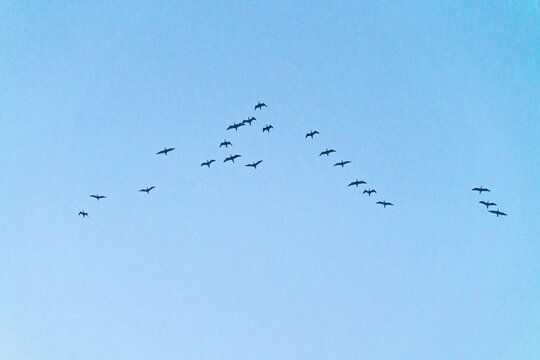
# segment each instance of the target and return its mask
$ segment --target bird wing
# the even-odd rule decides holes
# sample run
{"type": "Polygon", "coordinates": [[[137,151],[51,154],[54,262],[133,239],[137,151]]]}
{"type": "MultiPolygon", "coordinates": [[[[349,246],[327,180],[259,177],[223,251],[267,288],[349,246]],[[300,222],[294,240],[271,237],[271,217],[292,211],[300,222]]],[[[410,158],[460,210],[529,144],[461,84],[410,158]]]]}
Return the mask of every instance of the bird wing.
{"type": "Polygon", "coordinates": [[[319,134],[319,132],[318,131],[314,131],[313,134],[319,134]]]}
{"type": "Polygon", "coordinates": [[[262,160],[260,160],[256,162],[255,165],[258,165],[264,161],[262,160]]]}
{"type": "Polygon", "coordinates": [[[89,196],[97,199],[99,197],[96,195],[91,195],[89,196]]]}
{"type": "Polygon", "coordinates": [[[150,186],[152,187],[148,188],[148,192],[149,191],[155,188],[155,186],[150,186]]]}
{"type": "Polygon", "coordinates": [[[162,154],[166,151],[162,150],[156,153],[157,154],[162,154]]]}
{"type": "Polygon", "coordinates": [[[233,129],[234,127],[235,126],[232,125],[228,126],[227,130],[233,129]]]}

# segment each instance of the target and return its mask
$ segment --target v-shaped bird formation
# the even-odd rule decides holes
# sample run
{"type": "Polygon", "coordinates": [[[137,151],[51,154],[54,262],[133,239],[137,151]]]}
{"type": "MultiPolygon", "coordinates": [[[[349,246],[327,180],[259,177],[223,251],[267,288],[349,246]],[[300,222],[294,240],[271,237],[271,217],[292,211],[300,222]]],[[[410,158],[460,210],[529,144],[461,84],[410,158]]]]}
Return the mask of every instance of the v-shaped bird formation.
{"type": "MultiPolygon", "coordinates": [[[[238,131],[239,128],[248,125],[251,127],[253,122],[257,120],[254,116],[248,116],[248,118],[238,123],[235,122],[227,127],[225,131],[233,130],[238,131]]],[[[478,202],[485,206],[488,211],[496,215],[496,217],[503,216],[507,216],[507,214],[499,210],[490,210],[491,206],[497,206],[497,204],[489,201],[482,200],[478,202]]],[[[241,154],[231,154],[223,159],[223,163],[235,163],[235,160],[242,158],[241,154]]],[[[321,136],[318,130],[311,130],[306,133],[304,138],[315,142],[315,135],[321,136]]],[[[348,187],[353,187],[357,188],[361,185],[367,185],[367,181],[356,179],[348,184],[348,187]]],[[[331,154],[336,153],[336,150],[332,148],[327,148],[319,153],[319,157],[323,156],[330,157],[331,154]]],[[[347,165],[352,164],[352,160],[341,160],[333,164],[334,167],[339,167],[343,168],[347,165]]],[[[243,165],[249,167],[255,170],[263,161],[262,159],[243,165]]],[[[163,155],[167,156],[169,152],[175,150],[175,147],[165,148],[157,152],[156,155],[163,155]]],[[[217,161],[214,159],[208,159],[200,164],[201,167],[206,167],[210,169],[212,164],[217,161]]],[[[259,101],[254,107],[254,111],[261,111],[265,108],[269,108],[266,104],[259,101]]],[[[484,192],[490,192],[489,188],[480,187],[472,188],[472,191],[476,191],[480,196],[484,192]]],[[[377,194],[377,190],[370,188],[363,189],[362,194],[367,194],[369,198],[373,194],[377,194]]],[[[394,204],[385,200],[380,200],[375,203],[385,208],[389,206],[394,206],[394,204]]],[[[233,146],[231,142],[225,139],[219,144],[219,148],[225,147],[227,149],[233,146]]],[[[269,133],[275,127],[270,124],[266,124],[262,129],[262,133],[269,133]]],[[[141,188],[138,192],[143,192],[149,195],[152,190],[157,186],[149,186],[151,187],[141,188]]],[[[89,196],[99,201],[99,200],[108,198],[105,195],[93,194],[89,196]]],[[[88,213],[82,209],[78,214],[84,218],[88,217],[88,213]]]]}

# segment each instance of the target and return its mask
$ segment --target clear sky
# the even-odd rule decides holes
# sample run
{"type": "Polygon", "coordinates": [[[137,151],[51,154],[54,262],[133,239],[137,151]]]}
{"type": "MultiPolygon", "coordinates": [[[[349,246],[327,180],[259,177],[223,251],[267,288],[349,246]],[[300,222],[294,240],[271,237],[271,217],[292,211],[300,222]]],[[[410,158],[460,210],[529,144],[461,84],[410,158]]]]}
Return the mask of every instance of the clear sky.
{"type": "Polygon", "coordinates": [[[540,4],[536,1],[341,2],[260,1],[182,2],[164,1],[0,1],[0,360],[129,359],[540,359],[540,4]],[[357,178],[378,191],[371,198],[346,185],[357,178]],[[224,128],[253,114],[258,120],[234,133],[224,128]],[[477,201],[490,200],[509,216],[496,218],[477,201]],[[477,185],[490,188],[492,193],[479,195],[470,190],[477,185]],[[242,154],[235,164],[222,162],[226,155],[242,154]],[[165,147],[177,148],[166,157],[154,154],[165,147]],[[260,158],[264,162],[255,170],[243,166],[260,158]],[[327,147],[338,151],[327,158],[317,155],[327,147]],[[353,162],[342,169],[331,165],[341,159],[353,162]],[[225,138],[234,144],[229,150],[217,147],[225,138]],[[384,209],[374,202],[388,200],[396,205],[384,209]],[[210,169],[199,166],[206,159],[217,159],[210,169]],[[312,140],[303,137],[311,129],[321,132],[312,140]],[[99,203],[88,195],[97,193],[108,196],[99,203]],[[154,184],[156,188],[148,195],[137,190],[154,184]],[[259,99],[269,108],[252,111],[259,99]],[[260,131],[266,123],[275,126],[269,134],[260,131]],[[76,216],[85,209],[89,218],[76,216]]]}

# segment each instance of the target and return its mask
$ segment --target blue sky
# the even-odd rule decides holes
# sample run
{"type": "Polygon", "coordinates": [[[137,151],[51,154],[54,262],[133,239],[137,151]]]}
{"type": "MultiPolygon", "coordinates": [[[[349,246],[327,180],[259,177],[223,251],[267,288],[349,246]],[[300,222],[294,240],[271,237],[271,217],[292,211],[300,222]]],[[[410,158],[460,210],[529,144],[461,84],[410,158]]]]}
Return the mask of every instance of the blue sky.
{"type": "Polygon", "coordinates": [[[11,359],[361,359],[540,359],[540,187],[540,41],[540,7],[535,1],[474,3],[466,1],[418,2],[189,2],[155,1],[64,2],[0,1],[0,358],[11,359]],[[357,177],[379,192],[370,198],[346,185],[357,177]],[[493,201],[510,216],[497,219],[477,203],[480,199],[493,201]],[[224,128],[253,114],[258,120],[232,134],[224,128]],[[493,190],[481,197],[470,189],[482,185],[493,190]],[[177,148],[166,157],[154,155],[166,145],[177,148]],[[222,162],[230,153],[243,155],[236,164],[222,162]],[[326,147],[338,150],[329,159],[317,156],[326,147]],[[242,165],[260,159],[265,160],[256,171],[242,165]],[[269,107],[254,114],[253,107],[260,99],[269,107]],[[199,166],[202,160],[217,159],[210,170],[199,166]],[[397,205],[384,209],[374,203],[384,199],[397,205]],[[341,159],[353,161],[343,169],[331,165],[341,159]],[[96,193],[109,196],[99,203],[87,196],[96,193]],[[321,133],[312,140],[303,137],[312,128],[321,133]],[[227,150],[217,148],[225,138],[234,144],[227,150]],[[265,123],[275,126],[269,135],[260,131],[265,123]],[[148,196],[137,189],[157,185],[148,196]],[[90,218],[76,216],[84,208],[90,218]]]}

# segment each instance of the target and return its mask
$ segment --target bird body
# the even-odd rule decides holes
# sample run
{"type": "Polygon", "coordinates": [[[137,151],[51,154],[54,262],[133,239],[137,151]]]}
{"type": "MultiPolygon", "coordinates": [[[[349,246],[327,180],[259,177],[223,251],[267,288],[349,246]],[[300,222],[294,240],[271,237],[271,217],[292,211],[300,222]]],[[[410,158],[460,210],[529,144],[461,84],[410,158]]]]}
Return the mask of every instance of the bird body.
{"type": "Polygon", "coordinates": [[[326,150],[321,152],[319,155],[320,156],[325,155],[329,156],[330,153],[337,152],[333,149],[326,149],[326,150]]]}
{"type": "Polygon", "coordinates": [[[353,186],[353,185],[357,187],[361,184],[366,184],[366,182],[364,181],[359,181],[357,178],[356,180],[348,184],[350,185],[347,186],[353,186]]]}
{"type": "Polygon", "coordinates": [[[334,166],[341,166],[343,169],[344,165],[351,163],[351,161],[343,161],[343,160],[339,162],[334,164],[334,166]]]}
{"type": "Polygon", "coordinates": [[[479,201],[479,203],[485,205],[488,210],[490,206],[495,206],[498,204],[491,202],[490,203],[488,199],[487,203],[486,201],[479,201]]]}
{"type": "Polygon", "coordinates": [[[267,126],[263,127],[263,132],[270,132],[270,129],[273,129],[273,126],[271,125],[265,125],[267,126]]]}
{"type": "Polygon", "coordinates": [[[473,191],[477,191],[480,195],[483,192],[490,192],[490,190],[486,188],[480,187],[476,187],[471,190],[473,191]]]}
{"type": "Polygon", "coordinates": [[[495,210],[490,210],[488,211],[494,214],[496,214],[497,217],[502,216],[507,216],[507,214],[503,212],[499,211],[499,209],[495,210]]]}
{"type": "Polygon", "coordinates": [[[80,211],[78,214],[78,216],[81,216],[82,214],[83,218],[88,217],[88,213],[87,213],[83,210],[84,211],[80,211]]]}
{"type": "Polygon", "coordinates": [[[305,138],[311,137],[313,140],[313,138],[315,134],[319,134],[319,132],[317,131],[311,131],[305,135],[305,138]]]}
{"type": "Polygon", "coordinates": [[[96,194],[97,195],[90,195],[90,197],[92,197],[99,201],[101,199],[106,198],[106,196],[104,196],[96,194]]]}
{"type": "Polygon", "coordinates": [[[164,150],[162,150],[156,153],[157,154],[162,154],[167,155],[167,153],[174,150],[176,148],[166,148],[165,146],[164,150]]]}
{"type": "Polygon", "coordinates": [[[200,167],[201,166],[208,166],[209,169],[210,167],[210,165],[216,160],[214,159],[210,160],[206,160],[208,161],[201,163],[200,167]]]}
{"type": "Polygon", "coordinates": [[[264,103],[259,102],[257,103],[259,104],[255,105],[254,110],[255,111],[258,109],[262,110],[262,107],[266,107],[268,106],[264,103]]]}
{"type": "Polygon", "coordinates": [[[150,191],[156,187],[154,186],[150,186],[152,187],[148,187],[144,189],[140,189],[139,192],[146,192],[148,195],[150,191]]]}
{"type": "Polygon", "coordinates": [[[372,193],[376,193],[377,192],[373,189],[368,189],[370,190],[365,190],[364,189],[363,194],[367,193],[369,197],[372,193]]]}
{"type": "Polygon", "coordinates": [[[386,206],[391,206],[395,205],[389,202],[383,201],[378,201],[377,204],[379,204],[383,205],[384,208],[386,208],[386,206]]]}
{"type": "Polygon", "coordinates": [[[259,160],[259,161],[251,163],[252,164],[247,164],[244,166],[249,167],[253,167],[255,170],[257,167],[263,160],[259,160]]]}
{"type": "Polygon", "coordinates": [[[221,142],[219,147],[222,148],[220,147],[225,146],[227,148],[229,147],[227,146],[232,146],[232,143],[226,140],[222,141],[224,142],[221,142]]]}
{"type": "Polygon", "coordinates": [[[238,158],[242,156],[238,154],[234,155],[235,156],[231,155],[224,160],[224,162],[231,161],[234,163],[234,161],[237,157],[238,158]]]}

